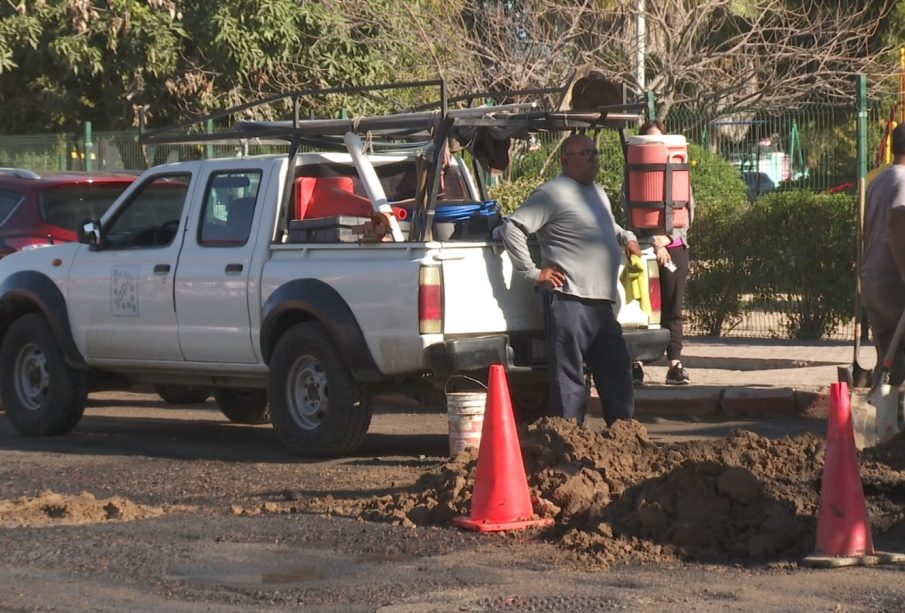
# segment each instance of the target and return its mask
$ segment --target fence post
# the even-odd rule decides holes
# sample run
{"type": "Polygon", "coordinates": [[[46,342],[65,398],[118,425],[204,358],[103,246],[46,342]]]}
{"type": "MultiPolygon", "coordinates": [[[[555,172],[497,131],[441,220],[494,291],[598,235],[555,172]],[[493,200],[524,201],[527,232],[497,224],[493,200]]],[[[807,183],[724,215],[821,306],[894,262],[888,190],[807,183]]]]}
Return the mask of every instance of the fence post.
{"type": "Polygon", "coordinates": [[[857,173],[858,182],[860,186],[862,181],[866,181],[868,161],[867,160],[867,117],[868,113],[867,98],[867,79],[865,74],[856,74],[857,100],[857,162],[858,164],[857,173]]]}
{"type": "MultiPolygon", "coordinates": [[[[205,158],[210,159],[214,157],[213,152],[213,145],[209,143],[205,144],[205,158]]],[[[208,135],[213,133],[213,119],[207,119],[205,126],[205,130],[208,135]]]]}
{"type": "Polygon", "coordinates": [[[656,109],[655,96],[654,92],[650,90],[646,92],[647,115],[648,120],[654,120],[656,117],[656,109]]]}
{"type": "MultiPolygon", "coordinates": [[[[860,296],[860,268],[863,252],[863,236],[864,216],[866,207],[867,153],[867,117],[868,113],[867,100],[867,82],[865,74],[856,74],[857,104],[857,153],[858,217],[858,239],[856,259],[856,293],[860,296]]],[[[864,340],[868,329],[865,309],[861,304],[860,313],[856,313],[855,324],[855,335],[864,340]]]]}
{"type": "Polygon", "coordinates": [[[90,173],[93,169],[92,156],[94,151],[93,134],[92,125],[91,121],[86,121],[84,128],[85,150],[84,149],[85,159],[85,171],[90,173]]]}

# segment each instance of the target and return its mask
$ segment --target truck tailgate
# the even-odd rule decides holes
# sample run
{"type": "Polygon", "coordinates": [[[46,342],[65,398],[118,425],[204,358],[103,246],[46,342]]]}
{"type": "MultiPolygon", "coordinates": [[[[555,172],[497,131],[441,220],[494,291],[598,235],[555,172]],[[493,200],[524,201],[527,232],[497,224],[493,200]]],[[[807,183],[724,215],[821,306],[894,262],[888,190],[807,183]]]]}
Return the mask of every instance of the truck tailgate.
{"type": "Polygon", "coordinates": [[[533,284],[514,272],[511,262],[502,245],[493,243],[477,244],[466,245],[444,244],[443,250],[434,257],[441,263],[443,286],[443,333],[447,335],[496,333],[532,330],[543,331],[543,323],[541,306],[533,284]]]}

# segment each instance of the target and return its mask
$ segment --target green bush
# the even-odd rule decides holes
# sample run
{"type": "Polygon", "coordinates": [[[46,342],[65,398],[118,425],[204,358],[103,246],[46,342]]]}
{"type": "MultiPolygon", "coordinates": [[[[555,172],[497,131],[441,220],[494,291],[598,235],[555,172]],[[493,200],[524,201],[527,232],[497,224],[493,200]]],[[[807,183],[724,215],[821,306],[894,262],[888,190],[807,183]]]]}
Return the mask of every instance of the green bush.
{"type": "MultiPolygon", "coordinates": [[[[747,199],[747,189],[736,168],[721,157],[697,145],[690,144],[691,182],[696,202],[695,220],[689,231],[691,262],[685,311],[693,327],[715,337],[730,331],[744,316],[743,296],[754,296],[756,305],[783,313],[787,323],[781,333],[794,338],[822,338],[851,315],[851,299],[854,292],[855,198],[847,194],[830,195],[799,191],[769,193],[751,204],[747,199]]],[[[517,208],[540,183],[560,173],[557,140],[518,158],[517,179],[491,188],[491,196],[498,200],[507,214],[517,208]]],[[[624,164],[617,132],[610,130],[600,136],[601,170],[598,180],[610,196],[617,220],[624,220],[620,194],[624,164]]]]}
{"type": "MultiPolygon", "coordinates": [[[[502,192],[508,200],[506,204],[502,204],[504,212],[511,212],[539,185],[544,181],[558,176],[561,172],[559,153],[562,138],[554,138],[541,145],[538,149],[516,156],[513,165],[514,187],[502,185],[491,188],[491,195],[502,192]],[[524,188],[528,185],[533,186],[525,192],[524,188]],[[516,201],[519,196],[521,200],[516,201]]],[[[614,130],[605,130],[596,138],[600,152],[600,171],[596,180],[605,190],[611,201],[614,215],[618,223],[624,225],[625,217],[620,194],[624,175],[624,158],[618,133],[614,130]]]]}
{"type": "Polygon", "coordinates": [[[691,161],[691,183],[696,205],[694,222],[689,230],[689,239],[691,260],[686,299],[686,315],[696,328],[703,330],[706,335],[717,336],[738,324],[742,317],[741,295],[745,293],[748,275],[751,232],[746,229],[745,213],[749,205],[746,198],[747,189],[736,168],[719,156],[700,146],[692,144],[688,148],[691,161]]]}
{"type": "Polygon", "coordinates": [[[760,228],[763,239],[751,268],[756,297],[786,315],[785,333],[791,338],[818,339],[830,333],[842,322],[851,316],[855,274],[854,266],[857,244],[857,233],[853,223],[857,218],[855,197],[847,194],[818,194],[802,191],[770,193],[760,198],[750,212],[750,223],[760,228]]]}
{"type": "Polygon", "coordinates": [[[524,200],[545,180],[534,175],[524,175],[514,180],[498,184],[490,187],[488,191],[490,198],[496,200],[500,205],[504,215],[509,215],[524,202],[524,200]]]}

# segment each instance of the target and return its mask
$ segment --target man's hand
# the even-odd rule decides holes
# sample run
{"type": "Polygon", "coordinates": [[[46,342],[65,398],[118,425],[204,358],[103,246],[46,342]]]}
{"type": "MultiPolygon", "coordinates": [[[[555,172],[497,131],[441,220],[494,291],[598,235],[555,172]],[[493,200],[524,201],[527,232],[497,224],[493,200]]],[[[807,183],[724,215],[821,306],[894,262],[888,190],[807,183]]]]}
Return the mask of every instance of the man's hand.
{"type": "Polygon", "coordinates": [[[548,284],[555,288],[563,287],[565,280],[565,273],[557,266],[549,266],[541,269],[536,284],[548,284]]]}
{"type": "Polygon", "coordinates": [[[625,249],[628,256],[634,255],[639,256],[641,255],[641,249],[637,240],[631,240],[626,243],[625,249]]]}

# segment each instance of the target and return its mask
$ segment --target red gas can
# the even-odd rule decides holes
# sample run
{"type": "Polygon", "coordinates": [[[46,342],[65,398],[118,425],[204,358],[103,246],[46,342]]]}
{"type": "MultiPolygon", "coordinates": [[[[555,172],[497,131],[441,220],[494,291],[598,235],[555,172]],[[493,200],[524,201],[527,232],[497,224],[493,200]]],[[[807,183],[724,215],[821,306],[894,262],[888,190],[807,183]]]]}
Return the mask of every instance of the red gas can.
{"type": "Polygon", "coordinates": [[[645,230],[649,233],[667,233],[674,229],[688,226],[688,204],[690,197],[689,163],[686,139],[680,135],[643,135],[629,137],[627,154],[628,174],[628,207],[630,215],[629,224],[634,229],[645,230]]]}

